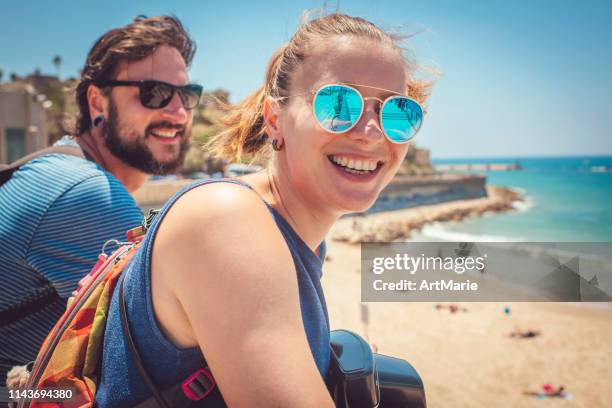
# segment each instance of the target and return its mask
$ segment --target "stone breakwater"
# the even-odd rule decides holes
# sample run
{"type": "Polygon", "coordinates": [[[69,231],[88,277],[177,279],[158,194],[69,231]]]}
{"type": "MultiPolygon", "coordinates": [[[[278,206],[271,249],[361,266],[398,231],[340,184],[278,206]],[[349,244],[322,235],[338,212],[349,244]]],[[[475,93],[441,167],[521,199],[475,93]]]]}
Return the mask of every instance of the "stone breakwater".
{"type": "MultiPolygon", "coordinates": [[[[484,176],[452,174],[443,174],[426,177],[397,177],[383,192],[375,205],[377,211],[342,218],[334,226],[327,237],[336,241],[352,243],[369,242],[387,242],[400,239],[408,239],[413,231],[420,231],[423,226],[435,222],[456,221],[479,216],[488,212],[502,212],[514,209],[513,203],[524,200],[517,191],[502,187],[486,186],[484,176]]],[[[153,208],[159,208],[178,190],[195,180],[171,180],[149,181],[133,195],[143,211],[153,208]]]]}
{"type": "Polygon", "coordinates": [[[487,196],[479,198],[453,201],[437,204],[372,214],[347,217],[340,219],[330,232],[331,240],[356,244],[363,242],[388,242],[400,239],[409,239],[413,231],[420,231],[424,225],[436,222],[455,221],[481,216],[486,213],[498,213],[513,210],[515,202],[524,200],[518,192],[507,188],[492,186],[486,186],[487,196]]]}

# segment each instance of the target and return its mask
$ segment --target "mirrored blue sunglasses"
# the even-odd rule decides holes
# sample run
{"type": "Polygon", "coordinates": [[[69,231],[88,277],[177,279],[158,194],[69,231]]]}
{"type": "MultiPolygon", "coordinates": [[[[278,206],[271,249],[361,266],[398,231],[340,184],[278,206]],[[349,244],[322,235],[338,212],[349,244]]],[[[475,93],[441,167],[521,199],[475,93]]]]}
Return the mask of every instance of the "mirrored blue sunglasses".
{"type": "Polygon", "coordinates": [[[389,141],[400,144],[410,141],[418,132],[421,126],[424,112],[418,102],[404,95],[392,95],[383,100],[377,97],[365,97],[356,89],[352,85],[391,92],[385,89],[365,85],[339,83],[324,85],[316,91],[307,93],[314,94],[312,105],[315,118],[319,125],[328,132],[339,134],[348,132],[357,124],[363,115],[365,100],[374,99],[380,102],[379,119],[381,128],[389,141]]]}

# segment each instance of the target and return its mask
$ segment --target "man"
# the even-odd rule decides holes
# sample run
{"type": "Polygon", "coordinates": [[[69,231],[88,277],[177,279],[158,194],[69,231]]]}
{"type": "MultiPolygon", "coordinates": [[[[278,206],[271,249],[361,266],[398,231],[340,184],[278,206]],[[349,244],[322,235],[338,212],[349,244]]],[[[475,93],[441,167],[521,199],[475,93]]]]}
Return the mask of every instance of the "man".
{"type": "Polygon", "coordinates": [[[66,301],[80,280],[94,265],[104,242],[110,239],[125,240],[125,231],[142,223],[142,215],[130,194],[142,186],[149,174],[170,174],[180,168],[187,150],[193,109],[198,103],[202,88],[198,85],[189,85],[187,70],[197,48],[177,18],[164,16],[136,19],[132,24],[109,31],[98,40],[89,52],[76,92],[79,112],[72,137],[65,137],[57,144],[74,146],[84,157],[55,153],[41,156],[20,167],[0,189],[0,384],[4,385],[7,371],[11,366],[33,361],[44,338],[65,309],[66,301]]]}

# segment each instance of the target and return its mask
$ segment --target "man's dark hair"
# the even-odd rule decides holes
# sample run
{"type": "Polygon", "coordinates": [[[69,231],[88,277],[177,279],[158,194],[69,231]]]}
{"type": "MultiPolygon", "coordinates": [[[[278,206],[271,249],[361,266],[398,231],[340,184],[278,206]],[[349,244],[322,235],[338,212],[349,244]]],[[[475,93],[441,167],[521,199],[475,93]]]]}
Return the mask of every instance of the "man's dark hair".
{"type": "Polygon", "coordinates": [[[189,36],[179,19],[174,16],[162,16],[152,17],[138,16],[133,23],[107,32],[97,40],[89,52],[76,89],[76,98],[78,113],[75,126],[69,131],[78,136],[91,128],[91,122],[87,94],[88,87],[92,84],[103,81],[114,79],[119,64],[123,61],[137,61],[152,55],[160,46],[165,45],[176,48],[182,56],[187,66],[191,64],[196,48],[196,44],[189,36]]]}

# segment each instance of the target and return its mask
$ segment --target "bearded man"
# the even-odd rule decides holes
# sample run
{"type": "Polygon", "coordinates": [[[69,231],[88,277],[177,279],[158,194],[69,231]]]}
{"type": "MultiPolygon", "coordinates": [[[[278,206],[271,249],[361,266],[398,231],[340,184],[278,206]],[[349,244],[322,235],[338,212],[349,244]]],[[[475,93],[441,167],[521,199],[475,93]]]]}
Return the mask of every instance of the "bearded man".
{"type": "Polygon", "coordinates": [[[66,152],[45,154],[20,166],[0,188],[0,384],[4,385],[8,368],[34,360],[42,342],[65,308],[67,299],[79,281],[94,265],[104,242],[111,239],[124,240],[126,231],[141,224],[142,214],[130,194],[143,185],[150,174],[163,175],[179,171],[187,150],[193,110],[199,102],[202,86],[189,83],[187,70],[197,47],[176,17],[162,16],[149,18],[139,17],[131,24],[107,32],[95,43],[88,54],[76,91],[78,114],[72,136],[66,136],[57,143],[66,152]]]}

